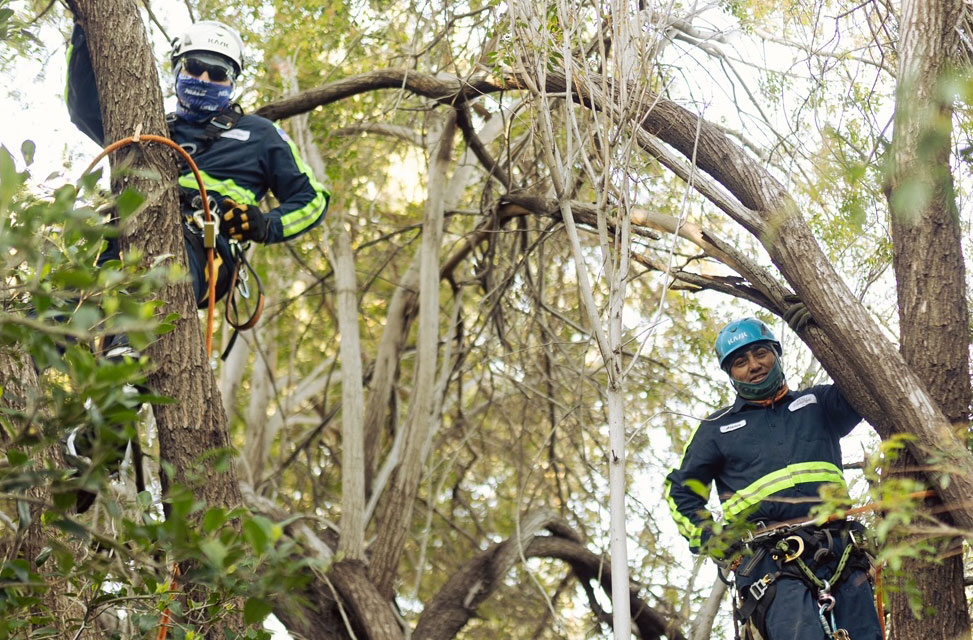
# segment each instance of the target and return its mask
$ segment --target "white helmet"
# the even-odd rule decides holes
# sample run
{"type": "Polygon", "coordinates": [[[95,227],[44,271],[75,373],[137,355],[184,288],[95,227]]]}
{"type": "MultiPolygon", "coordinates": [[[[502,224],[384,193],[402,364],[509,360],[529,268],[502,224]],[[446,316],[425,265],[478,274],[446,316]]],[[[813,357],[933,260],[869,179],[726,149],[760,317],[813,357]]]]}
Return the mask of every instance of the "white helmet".
{"type": "Polygon", "coordinates": [[[182,35],[172,39],[172,48],[170,59],[175,69],[178,58],[193,52],[217,54],[229,60],[233,65],[237,76],[241,72],[244,61],[242,40],[238,32],[229,26],[217,21],[206,20],[194,23],[182,35]]]}

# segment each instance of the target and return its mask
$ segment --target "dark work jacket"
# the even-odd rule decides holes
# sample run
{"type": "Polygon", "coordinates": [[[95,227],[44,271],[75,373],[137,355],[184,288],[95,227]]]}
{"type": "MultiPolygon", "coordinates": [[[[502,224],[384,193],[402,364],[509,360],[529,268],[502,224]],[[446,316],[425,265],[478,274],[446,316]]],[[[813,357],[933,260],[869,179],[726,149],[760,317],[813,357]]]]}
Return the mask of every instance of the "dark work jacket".
{"type": "MultiPolygon", "coordinates": [[[[306,232],[318,225],[324,218],[331,195],[314,177],[285,132],[267,119],[254,115],[243,115],[234,126],[205,148],[201,141],[207,122],[193,123],[178,117],[170,122],[170,137],[188,151],[200,170],[207,190],[219,202],[226,198],[255,207],[270,190],[281,205],[265,213],[270,220],[267,244],[289,240],[306,232]]],[[[99,98],[84,33],[77,23],[73,31],[68,66],[67,102],[71,119],[84,133],[101,145],[105,143],[99,98]]],[[[179,183],[185,190],[198,191],[197,181],[186,163],[181,161],[179,183]]]]}
{"type": "Polygon", "coordinates": [[[844,484],[839,440],[853,429],[862,419],[834,385],[821,385],[799,392],[790,392],[771,407],[758,406],[738,397],[733,405],[716,412],[704,420],[692,434],[679,467],[671,472],[666,479],[666,498],[681,534],[689,540],[691,549],[696,552],[712,533],[712,517],[706,509],[711,484],[715,482],[726,522],[731,523],[741,518],[768,523],[805,517],[816,502],[822,483],[844,484]],[[779,501],[774,498],[805,499],[797,501],[779,501]]]}

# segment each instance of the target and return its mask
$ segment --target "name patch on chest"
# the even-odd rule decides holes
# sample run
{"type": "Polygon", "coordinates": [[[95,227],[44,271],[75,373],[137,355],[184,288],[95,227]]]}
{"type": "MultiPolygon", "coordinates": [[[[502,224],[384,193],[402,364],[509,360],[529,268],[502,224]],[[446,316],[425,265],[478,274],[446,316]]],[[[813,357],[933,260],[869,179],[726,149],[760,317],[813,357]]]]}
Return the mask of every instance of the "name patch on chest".
{"type": "Polygon", "coordinates": [[[740,421],[725,425],[721,425],[719,429],[721,433],[727,433],[739,429],[743,427],[747,424],[746,420],[740,420],[740,421]]]}
{"type": "Polygon", "coordinates": [[[239,129],[234,128],[224,132],[220,136],[224,138],[229,138],[241,141],[246,141],[250,139],[251,132],[249,130],[239,129]]]}
{"type": "Polygon", "coordinates": [[[817,402],[816,396],[813,394],[808,394],[797,399],[792,402],[788,407],[789,411],[793,412],[806,406],[812,404],[816,404],[817,402]]]}

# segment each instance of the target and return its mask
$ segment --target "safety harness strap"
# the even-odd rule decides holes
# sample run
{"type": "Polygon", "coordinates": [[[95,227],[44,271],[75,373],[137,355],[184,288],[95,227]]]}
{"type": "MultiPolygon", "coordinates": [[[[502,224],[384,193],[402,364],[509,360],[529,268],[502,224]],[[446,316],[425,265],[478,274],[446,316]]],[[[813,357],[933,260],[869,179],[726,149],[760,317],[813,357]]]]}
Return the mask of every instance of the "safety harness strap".
{"type": "MultiPolygon", "coordinates": [[[[858,538],[864,531],[864,527],[855,521],[841,524],[840,537],[846,538],[846,545],[829,580],[816,576],[816,569],[834,558],[834,536],[830,528],[807,528],[786,530],[779,537],[764,539],[754,546],[754,556],[742,564],[737,573],[738,578],[748,576],[767,552],[771,553],[778,567],[778,571],[764,575],[740,594],[739,604],[735,601],[735,612],[740,622],[749,623],[762,637],[766,637],[766,615],[776,594],[778,579],[799,579],[812,591],[830,596],[830,590],[847,576],[849,567],[867,570],[869,563],[867,553],[862,549],[858,538]],[[805,561],[804,556],[811,556],[811,566],[805,561]]],[[[835,633],[842,631],[826,624],[825,629],[830,637],[837,637],[835,633]]]]}
{"type": "MultiPolygon", "coordinates": [[[[200,143],[189,152],[191,156],[196,156],[204,152],[220,137],[227,131],[233,128],[244,114],[241,105],[234,103],[209,120],[202,134],[198,139],[200,143]]],[[[167,124],[169,128],[170,137],[175,138],[172,129],[177,117],[173,112],[166,116],[167,124]]]]}

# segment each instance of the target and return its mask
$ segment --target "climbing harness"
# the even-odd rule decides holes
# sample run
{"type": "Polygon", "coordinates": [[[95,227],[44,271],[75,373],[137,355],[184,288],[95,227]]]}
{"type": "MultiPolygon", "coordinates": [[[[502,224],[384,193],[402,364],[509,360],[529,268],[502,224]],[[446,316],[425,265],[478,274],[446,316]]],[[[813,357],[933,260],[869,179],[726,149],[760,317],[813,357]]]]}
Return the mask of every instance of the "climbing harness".
{"type": "MultiPolygon", "coordinates": [[[[778,571],[763,575],[733,598],[735,636],[740,639],[737,621],[744,623],[746,638],[766,639],[765,616],[775,595],[778,580],[782,578],[799,579],[817,594],[818,617],[828,640],[852,640],[848,631],[837,627],[834,614],[835,598],[831,591],[845,576],[845,571],[850,567],[865,570],[872,567],[872,558],[865,549],[864,526],[843,519],[847,516],[880,510],[885,506],[884,500],[845,511],[830,517],[822,525],[816,520],[794,520],[760,528],[749,534],[740,543],[753,552],[749,557],[737,559],[731,567],[738,577],[748,578],[767,554],[771,553],[778,565],[778,571]],[[835,529],[836,524],[838,536],[847,538],[844,548],[830,577],[825,579],[819,577],[804,558],[809,555],[815,567],[821,566],[833,556],[835,529]]],[[[875,583],[878,617],[885,638],[884,608],[881,580],[881,567],[877,565],[875,583]]],[[[934,490],[909,493],[909,498],[917,500],[935,496],[934,490]]],[[[720,571],[720,578],[735,588],[736,583],[720,571]]]]}
{"type": "MultiPolygon", "coordinates": [[[[204,152],[219,138],[225,133],[234,127],[243,115],[242,107],[238,103],[234,103],[209,120],[201,135],[197,138],[201,144],[187,143],[182,148],[192,156],[196,156],[204,152]]],[[[166,115],[167,126],[170,131],[170,136],[174,137],[172,127],[177,119],[177,113],[171,113],[166,115]]]]}
{"type": "Polygon", "coordinates": [[[828,640],[848,639],[847,631],[837,627],[833,611],[836,600],[832,592],[832,588],[848,576],[847,568],[866,570],[870,567],[870,559],[863,547],[863,526],[853,521],[832,522],[821,527],[790,528],[776,531],[774,536],[763,536],[755,542],[748,542],[747,546],[753,551],[753,555],[741,564],[737,572],[738,577],[748,577],[768,553],[776,564],[777,570],[766,574],[749,585],[738,598],[734,598],[735,615],[746,624],[747,636],[766,638],[766,618],[776,594],[778,582],[783,579],[793,579],[801,582],[816,595],[818,603],[818,618],[828,640]],[[834,559],[836,544],[840,539],[845,545],[831,575],[822,579],[815,572],[834,559]]]}

